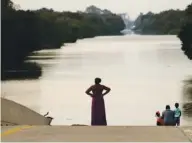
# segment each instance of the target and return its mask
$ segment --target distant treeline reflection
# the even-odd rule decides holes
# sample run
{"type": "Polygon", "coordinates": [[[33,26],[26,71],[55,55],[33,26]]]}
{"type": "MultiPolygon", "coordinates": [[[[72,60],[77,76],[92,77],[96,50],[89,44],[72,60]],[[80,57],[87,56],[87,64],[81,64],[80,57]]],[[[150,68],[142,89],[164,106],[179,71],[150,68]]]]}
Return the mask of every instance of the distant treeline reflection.
{"type": "Polygon", "coordinates": [[[39,78],[42,74],[42,70],[40,66],[36,63],[28,62],[23,62],[22,64],[18,65],[17,66],[17,67],[10,68],[6,70],[2,70],[1,75],[1,80],[7,80],[24,79],[35,79],[39,78]]]}

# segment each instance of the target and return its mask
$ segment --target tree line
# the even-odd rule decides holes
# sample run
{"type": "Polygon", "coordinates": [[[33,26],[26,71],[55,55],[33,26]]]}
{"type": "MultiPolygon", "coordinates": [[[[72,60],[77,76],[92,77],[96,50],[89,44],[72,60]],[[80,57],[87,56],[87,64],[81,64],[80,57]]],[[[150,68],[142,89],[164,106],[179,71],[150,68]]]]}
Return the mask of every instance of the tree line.
{"type": "Polygon", "coordinates": [[[189,4],[185,10],[185,20],[181,29],[179,33],[178,32],[178,36],[182,43],[182,50],[183,50],[185,55],[191,60],[192,60],[192,2],[190,5],[189,4]]]}
{"type": "Polygon", "coordinates": [[[184,11],[180,10],[166,10],[168,11],[163,11],[159,13],[155,13],[149,12],[146,14],[142,14],[142,12],[138,18],[137,18],[135,22],[135,26],[134,30],[136,33],[148,35],[175,35],[179,32],[183,22],[184,22],[184,11]]]}
{"type": "Polygon", "coordinates": [[[25,73],[17,73],[13,74],[6,71],[14,71],[18,70],[23,71],[28,71],[26,74],[30,74],[32,78],[33,77],[37,77],[41,74],[40,69],[36,64],[26,64],[25,61],[26,57],[34,51],[40,50],[42,49],[59,48],[65,43],[74,42],[79,39],[97,36],[112,35],[119,35],[121,30],[125,27],[124,23],[120,16],[113,14],[104,14],[100,15],[92,13],[76,12],[58,12],[51,9],[42,8],[42,9],[32,11],[16,10],[14,3],[10,0],[1,0],[2,18],[1,16],[2,28],[2,50],[1,54],[2,68],[2,79],[14,78],[19,77],[24,77],[25,73]],[[37,72],[28,72],[33,70],[37,72]]]}
{"type": "Polygon", "coordinates": [[[148,12],[147,14],[143,14],[141,13],[137,18],[134,23],[136,28],[132,29],[136,32],[135,33],[146,35],[177,35],[180,40],[181,40],[182,44],[182,49],[189,59],[192,59],[192,3],[184,10],[173,10],[173,9],[160,12],[161,13],[156,13],[148,12]]]}

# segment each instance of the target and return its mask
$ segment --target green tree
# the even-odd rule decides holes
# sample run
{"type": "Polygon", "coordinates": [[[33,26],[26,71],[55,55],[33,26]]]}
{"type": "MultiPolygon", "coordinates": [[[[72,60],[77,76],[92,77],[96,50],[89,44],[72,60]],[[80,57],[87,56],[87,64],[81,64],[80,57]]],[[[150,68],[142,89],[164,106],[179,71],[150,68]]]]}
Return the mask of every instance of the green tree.
{"type": "Polygon", "coordinates": [[[183,25],[178,36],[180,39],[182,43],[182,50],[183,50],[185,55],[190,59],[192,60],[192,2],[190,5],[189,4],[185,10],[185,19],[183,23],[183,25]]]}
{"type": "Polygon", "coordinates": [[[175,35],[179,32],[180,28],[181,27],[184,20],[184,11],[178,10],[166,10],[168,11],[163,11],[159,13],[155,14],[155,13],[150,12],[144,15],[143,14],[139,16],[135,23],[136,23],[136,26],[134,30],[137,32],[138,30],[140,34],[160,34],[158,35],[171,34],[175,35]]]}
{"type": "MultiPolygon", "coordinates": [[[[2,12],[2,50],[1,54],[2,64],[2,79],[14,78],[14,74],[10,74],[8,71],[12,70],[16,71],[21,70],[26,70],[33,77],[39,77],[41,73],[41,68],[34,64],[26,64],[25,61],[26,57],[34,51],[44,49],[55,48],[59,48],[65,43],[70,42],[74,42],[78,39],[91,37],[103,35],[115,35],[120,34],[120,32],[125,26],[123,21],[120,16],[111,13],[107,14],[97,15],[99,14],[90,13],[58,12],[51,9],[42,8],[42,9],[31,11],[18,10],[14,9],[14,4],[9,0],[2,0],[2,6],[1,4],[2,12]],[[32,71],[33,69],[38,72],[33,73],[32,71]]],[[[16,72],[15,76],[20,78],[23,74],[25,78],[28,73],[21,73],[20,75],[16,72]]]]}

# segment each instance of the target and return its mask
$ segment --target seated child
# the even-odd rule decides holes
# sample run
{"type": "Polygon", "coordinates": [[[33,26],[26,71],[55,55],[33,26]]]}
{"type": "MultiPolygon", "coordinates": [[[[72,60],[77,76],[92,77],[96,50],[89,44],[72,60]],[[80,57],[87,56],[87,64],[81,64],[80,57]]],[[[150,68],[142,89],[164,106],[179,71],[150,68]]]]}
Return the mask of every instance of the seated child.
{"type": "Polygon", "coordinates": [[[158,126],[162,126],[163,124],[163,120],[160,115],[160,112],[158,110],[156,113],[157,120],[156,125],[158,126]]]}

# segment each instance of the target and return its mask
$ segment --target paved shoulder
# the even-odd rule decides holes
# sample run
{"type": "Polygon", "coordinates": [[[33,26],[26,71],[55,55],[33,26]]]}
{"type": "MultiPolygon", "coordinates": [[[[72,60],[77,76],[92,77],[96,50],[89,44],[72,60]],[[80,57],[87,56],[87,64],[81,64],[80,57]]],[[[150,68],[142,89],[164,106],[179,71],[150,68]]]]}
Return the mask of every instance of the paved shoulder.
{"type": "Polygon", "coordinates": [[[180,127],[180,128],[189,139],[192,143],[192,126],[189,127],[180,127]]]}
{"type": "MultiPolygon", "coordinates": [[[[183,133],[184,129],[180,130],[180,128],[172,127],[160,127],[152,126],[154,127],[136,126],[110,126],[104,127],[94,126],[96,127],[90,126],[36,126],[36,127],[25,129],[8,135],[2,136],[2,141],[7,141],[11,142],[15,141],[20,142],[24,141],[29,142],[29,141],[34,142],[55,142],[59,141],[74,142],[78,141],[85,142],[123,142],[121,141],[128,142],[189,142],[189,138],[183,133]]],[[[185,131],[186,133],[186,128],[185,131]]]]}

